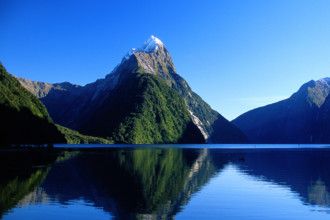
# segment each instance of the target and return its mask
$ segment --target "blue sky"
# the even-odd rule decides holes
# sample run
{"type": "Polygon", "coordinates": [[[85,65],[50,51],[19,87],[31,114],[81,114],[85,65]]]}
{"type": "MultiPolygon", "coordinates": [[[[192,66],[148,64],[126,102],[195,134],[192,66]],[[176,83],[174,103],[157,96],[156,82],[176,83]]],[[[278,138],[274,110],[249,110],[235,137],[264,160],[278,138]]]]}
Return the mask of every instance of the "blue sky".
{"type": "Polygon", "coordinates": [[[115,67],[130,48],[140,46],[152,34],[160,38],[171,53],[179,74],[183,76],[194,90],[215,109],[227,118],[232,119],[250,109],[264,105],[287,97],[298,89],[303,83],[312,79],[318,79],[330,75],[330,1],[304,0],[253,0],[176,1],[172,0],[158,1],[127,0],[123,1],[69,1],[0,0],[0,60],[12,74],[34,80],[53,82],[67,81],[82,85],[103,77],[115,67]]]}

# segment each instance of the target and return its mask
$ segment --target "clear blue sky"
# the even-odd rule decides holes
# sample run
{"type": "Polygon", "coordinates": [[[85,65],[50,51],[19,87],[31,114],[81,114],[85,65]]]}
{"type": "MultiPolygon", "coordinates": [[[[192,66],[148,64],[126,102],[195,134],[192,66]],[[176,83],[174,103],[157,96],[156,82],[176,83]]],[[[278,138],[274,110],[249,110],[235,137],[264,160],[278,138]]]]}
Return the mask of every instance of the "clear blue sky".
{"type": "Polygon", "coordinates": [[[64,0],[48,1],[0,0],[0,59],[10,72],[18,76],[40,81],[53,82],[67,81],[82,85],[103,77],[115,67],[130,48],[140,46],[152,33],[160,38],[171,53],[179,74],[183,76],[195,91],[215,109],[230,120],[248,110],[287,97],[298,89],[300,85],[309,80],[330,76],[330,1],[304,0],[267,0],[251,1],[247,0],[181,1],[174,0],[158,1],[127,0],[109,1],[76,1],[64,0]]]}

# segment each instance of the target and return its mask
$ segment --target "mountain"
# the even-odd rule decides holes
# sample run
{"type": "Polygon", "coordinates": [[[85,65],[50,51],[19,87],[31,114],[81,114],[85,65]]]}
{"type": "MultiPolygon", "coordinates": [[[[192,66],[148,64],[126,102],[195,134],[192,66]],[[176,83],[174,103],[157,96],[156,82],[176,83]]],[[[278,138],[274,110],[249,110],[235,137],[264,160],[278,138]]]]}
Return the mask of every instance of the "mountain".
{"type": "Polygon", "coordinates": [[[200,143],[206,141],[212,143],[225,143],[242,142],[246,140],[244,134],[236,127],[214,110],[195,93],[191,89],[186,81],[177,73],[171,57],[165,46],[158,38],[151,36],[141,48],[130,50],[113,71],[104,78],[83,86],[78,86],[67,83],[49,84],[19,79],[22,85],[37,96],[44,103],[55,122],[62,125],[82,132],[86,134],[112,138],[115,142],[134,143],[200,143]]]}
{"type": "Polygon", "coordinates": [[[66,140],[66,143],[71,144],[112,144],[113,142],[111,139],[107,139],[93,136],[85,135],[82,134],[77,131],[61,126],[57,124],[56,125],[57,129],[63,134],[66,140]]]}
{"type": "MultiPolygon", "coordinates": [[[[61,143],[111,143],[111,141],[105,139],[83,135],[73,130],[54,124],[45,107],[34,95],[21,86],[18,80],[7,72],[4,66],[0,64],[0,133],[1,134],[0,145],[25,144],[38,144],[61,143]]],[[[44,84],[44,87],[35,87],[35,91],[41,96],[54,85],[44,84]]]]}
{"type": "Polygon", "coordinates": [[[330,89],[330,78],[325,78],[315,81],[313,80],[306,83],[295,93],[287,99],[262,107],[255,109],[243,114],[234,120],[233,123],[241,129],[247,136],[251,142],[258,143],[330,143],[330,99],[329,95],[330,89]]]}
{"type": "Polygon", "coordinates": [[[1,136],[0,141],[0,145],[15,144],[33,144],[58,143],[65,142],[64,136],[60,133],[52,122],[44,105],[33,95],[24,89],[16,79],[8,73],[2,64],[0,64],[0,122],[1,120],[0,131],[1,136]]]}

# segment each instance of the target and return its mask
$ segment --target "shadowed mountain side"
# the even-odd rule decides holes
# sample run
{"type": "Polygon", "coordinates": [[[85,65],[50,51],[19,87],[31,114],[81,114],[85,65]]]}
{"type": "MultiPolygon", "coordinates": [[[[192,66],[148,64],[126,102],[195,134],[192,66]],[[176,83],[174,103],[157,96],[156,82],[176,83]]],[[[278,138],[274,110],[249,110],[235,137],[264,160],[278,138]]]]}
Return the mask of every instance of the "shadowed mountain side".
{"type": "Polygon", "coordinates": [[[212,143],[248,143],[246,135],[237,128],[237,126],[231,123],[227,123],[227,118],[226,120],[223,116],[219,115],[217,119],[213,122],[212,128],[215,134],[211,136],[209,141],[212,143]],[[238,132],[233,132],[236,130],[238,132]]]}
{"type": "MultiPolygon", "coordinates": [[[[53,85],[44,85],[42,88],[46,91],[39,91],[37,87],[44,84],[38,83],[34,90],[30,88],[29,91],[25,89],[18,81],[17,79],[9,74],[1,64],[0,65],[0,135],[0,146],[8,147],[14,145],[41,144],[64,143],[76,144],[83,143],[112,143],[112,141],[100,138],[83,135],[73,130],[54,124],[45,107],[30,91],[38,92],[39,95],[45,95],[51,90],[53,85]]],[[[63,83],[61,88],[68,88],[71,87],[63,83]]],[[[34,85],[33,82],[24,80],[25,83],[31,82],[29,85],[34,85]]]]}
{"type": "Polygon", "coordinates": [[[234,120],[233,123],[243,131],[248,137],[250,142],[257,143],[330,143],[330,119],[329,115],[330,107],[330,100],[329,96],[330,88],[330,78],[325,78],[317,81],[310,81],[305,84],[295,93],[289,98],[279,102],[255,109],[243,114],[234,120]]]}
{"type": "Polygon", "coordinates": [[[66,143],[66,139],[65,139],[63,134],[59,132],[57,128],[51,123],[47,120],[34,116],[29,109],[22,108],[18,111],[14,109],[4,106],[0,106],[0,119],[1,123],[0,130],[1,136],[0,145],[6,146],[14,144],[35,144],[58,143],[66,143]]]}
{"type": "Polygon", "coordinates": [[[88,106],[85,106],[86,102],[85,100],[88,99],[89,95],[81,92],[84,91],[79,87],[74,87],[74,86],[66,88],[61,87],[62,84],[59,84],[58,87],[53,88],[47,93],[46,97],[40,97],[40,99],[47,108],[48,111],[52,118],[56,123],[69,128],[73,129],[77,129],[72,119],[72,115],[78,115],[82,109],[88,108],[88,106]]]}
{"type": "Polygon", "coordinates": [[[324,101],[319,112],[318,111],[317,118],[315,124],[314,131],[313,140],[314,138],[315,142],[324,143],[330,143],[330,97],[327,97],[324,101]]]}
{"type": "Polygon", "coordinates": [[[57,143],[65,143],[66,141],[63,134],[60,133],[52,122],[44,105],[33,95],[21,86],[17,79],[10,75],[0,63],[0,132],[1,136],[0,141],[0,145],[21,144],[34,144],[57,143]]]}

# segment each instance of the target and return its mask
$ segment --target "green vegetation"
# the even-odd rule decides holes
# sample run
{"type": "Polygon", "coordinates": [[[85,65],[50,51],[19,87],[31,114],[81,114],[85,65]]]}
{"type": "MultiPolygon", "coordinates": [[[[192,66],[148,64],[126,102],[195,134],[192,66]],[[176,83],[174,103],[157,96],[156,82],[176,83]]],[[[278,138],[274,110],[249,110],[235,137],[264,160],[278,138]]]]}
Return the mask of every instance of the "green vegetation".
{"type": "Polygon", "coordinates": [[[33,190],[42,182],[47,175],[48,171],[48,169],[39,169],[34,172],[27,178],[25,179],[21,179],[17,177],[5,184],[0,186],[0,217],[3,212],[9,209],[17,204],[22,198],[33,190]]]}
{"type": "Polygon", "coordinates": [[[144,53],[135,53],[134,55],[138,62],[138,67],[136,72],[141,73],[148,73],[155,76],[174,90],[185,102],[186,106],[201,122],[199,126],[207,137],[209,143],[243,143],[247,141],[245,135],[235,126],[208,105],[201,97],[194,93],[187,82],[178,74],[177,74],[173,63],[167,50],[166,49],[158,51],[156,54],[144,53]]]}
{"type": "Polygon", "coordinates": [[[106,103],[95,112],[91,118],[89,118],[81,130],[85,133],[106,137],[111,136],[115,143],[134,143],[138,144],[147,143],[178,143],[182,142],[203,143],[204,141],[202,135],[198,129],[192,122],[184,101],[174,90],[167,86],[165,82],[150,74],[133,74],[127,74],[129,77],[125,79],[125,83],[118,86],[113,93],[102,103],[106,103]]]}
{"type": "Polygon", "coordinates": [[[167,149],[146,148],[130,149],[121,149],[86,151],[63,151],[58,149],[48,150],[44,148],[34,148],[22,150],[2,150],[0,157],[0,172],[2,176],[0,180],[0,216],[18,203],[23,204],[31,204],[38,194],[40,200],[55,197],[61,202],[72,201],[76,199],[82,199],[92,202],[107,211],[113,212],[120,219],[138,219],[147,216],[157,219],[170,219],[178,212],[180,207],[189,201],[192,195],[214,175],[215,170],[207,150],[195,149],[188,150],[171,148],[167,149]],[[37,188],[42,182],[42,191],[37,188]],[[61,178],[53,178],[60,174],[61,178]],[[112,205],[116,204],[114,212],[112,205]]]}
{"type": "MultiPolygon", "coordinates": [[[[61,173],[69,178],[57,184],[63,184],[70,183],[65,188],[67,189],[61,193],[68,193],[73,192],[76,186],[73,180],[78,175],[82,176],[86,184],[84,191],[85,195],[84,199],[95,202],[102,205],[105,210],[113,210],[113,206],[109,205],[109,200],[101,200],[94,195],[101,195],[100,198],[109,198],[116,203],[116,217],[120,219],[135,219],[141,217],[145,214],[153,219],[169,219],[177,213],[179,208],[188,201],[192,194],[202,186],[214,173],[214,168],[203,150],[187,150],[171,148],[169,149],[144,148],[128,149],[122,149],[116,148],[106,152],[94,151],[93,153],[87,152],[82,152],[76,157],[69,161],[66,167],[61,166],[51,170],[56,173],[61,173]],[[88,193],[90,189],[93,189],[93,193],[88,193]],[[72,168],[67,169],[68,165],[72,168]]],[[[77,194],[74,194],[69,198],[74,199],[77,194]]]]}
{"type": "Polygon", "coordinates": [[[176,149],[137,149],[130,152],[123,157],[122,158],[121,164],[123,171],[131,173],[134,175],[134,181],[137,183],[138,189],[142,189],[139,200],[140,206],[135,203],[136,212],[149,213],[155,212],[161,206],[165,205],[167,201],[175,201],[183,188],[189,172],[190,168],[188,161],[186,161],[182,150],[176,149]]]}
{"type": "Polygon", "coordinates": [[[56,126],[61,133],[64,134],[65,138],[66,139],[68,144],[109,144],[113,143],[112,141],[107,139],[96,137],[91,136],[83,135],[78,132],[62,126],[58,125],[56,125],[56,126]]]}
{"type": "MultiPolygon", "coordinates": [[[[120,188],[113,188],[115,195],[114,197],[122,209],[127,213],[134,213],[134,216],[123,216],[123,218],[136,218],[143,217],[144,214],[151,216],[155,219],[169,219],[174,216],[180,206],[187,202],[193,193],[198,190],[200,186],[204,185],[214,173],[214,167],[207,156],[197,162],[196,160],[203,155],[203,150],[191,150],[187,151],[180,149],[140,149],[130,150],[119,150],[117,153],[113,153],[112,162],[110,166],[117,170],[116,182],[114,185],[120,188]],[[195,166],[198,162],[198,167],[195,166]]],[[[94,179],[99,179],[95,176],[94,179]]]]}
{"type": "Polygon", "coordinates": [[[0,63],[0,122],[1,120],[0,131],[1,136],[0,141],[0,145],[21,144],[34,144],[57,143],[65,143],[66,141],[64,137],[57,129],[51,120],[46,109],[40,101],[21,86],[17,80],[7,72],[5,68],[0,63]]]}
{"type": "Polygon", "coordinates": [[[0,105],[3,105],[14,110],[19,111],[26,109],[30,110],[31,113],[35,116],[51,121],[46,109],[40,101],[34,96],[29,92],[22,87],[16,78],[15,78],[9,74],[0,62],[0,105]]]}
{"type": "Polygon", "coordinates": [[[14,206],[22,199],[28,194],[34,190],[43,181],[47,175],[51,165],[61,153],[61,151],[54,150],[50,150],[45,148],[22,148],[24,149],[5,150],[1,150],[0,157],[0,171],[1,175],[0,182],[0,219],[2,214],[14,206]]]}
{"type": "Polygon", "coordinates": [[[55,162],[58,163],[66,161],[79,155],[80,151],[64,151],[60,153],[57,157],[55,162]]]}
{"type": "Polygon", "coordinates": [[[76,131],[54,124],[53,123],[45,107],[37,98],[24,88],[20,84],[17,79],[9,74],[6,70],[3,65],[0,64],[0,132],[1,136],[0,141],[0,146],[5,146],[24,144],[39,144],[58,143],[81,144],[96,143],[107,144],[112,143],[112,141],[101,138],[82,135],[76,131]]]}
{"type": "Polygon", "coordinates": [[[113,138],[119,142],[136,143],[177,143],[184,136],[186,129],[191,121],[190,117],[184,102],[181,97],[172,90],[163,82],[149,74],[141,74],[138,79],[138,83],[133,88],[137,94],[141,93],[141,102],[136,107],[135,112],[130,114],[130,117],[125,118],[120,124],[118,130],[113,138]]]}

